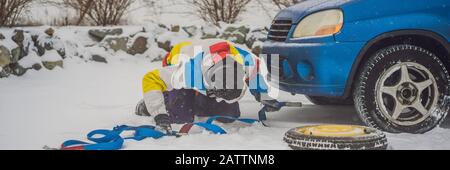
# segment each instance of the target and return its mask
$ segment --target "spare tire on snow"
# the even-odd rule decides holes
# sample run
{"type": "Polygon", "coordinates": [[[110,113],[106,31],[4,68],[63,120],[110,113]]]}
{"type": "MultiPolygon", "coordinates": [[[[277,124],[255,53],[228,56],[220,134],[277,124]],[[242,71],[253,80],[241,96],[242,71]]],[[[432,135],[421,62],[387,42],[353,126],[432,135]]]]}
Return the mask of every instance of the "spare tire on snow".
{"type": "Polygon", "coordinates": [[[386,150],[388,147],[388,142],[385,134],[382,132],[373,128],[359,126],[345,125],[322,125],[318,126],[310,126],[295,128],[287,132],[283,140],[288,143],[291,148],[295,150],[386,150]]]}

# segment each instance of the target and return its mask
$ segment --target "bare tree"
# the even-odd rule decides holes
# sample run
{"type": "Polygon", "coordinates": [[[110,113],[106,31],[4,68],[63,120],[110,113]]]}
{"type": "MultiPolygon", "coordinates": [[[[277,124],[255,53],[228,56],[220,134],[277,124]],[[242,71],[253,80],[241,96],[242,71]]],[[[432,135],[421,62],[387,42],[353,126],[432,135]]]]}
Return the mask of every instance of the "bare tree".
{"type": "Polygon", "coordinates": [[[29,5],[32,1],[33,0],[0,0],[0,26],[13,26],[16,24],[16,20],[20,17],[22,13],[29,5]]]}
{"type": "Polygon", "coordinates": [[[78,15],[75,25],[80,25],[84,20],[86,16],[90,11],[94,0],[63,0],[63,5],[65,5],[67,7],[74,8],[78,15]]]}
{"type": "MultiPolygon", "coordinates": [[[[160,15],[162,14],[165,7],[159,3],[158,4],[158,0],[141,0],[140,7],[134,9],[130,9],[130,11],[138,10],[140,8],[146,8],[149,13],[149,14],[154,15],[160,15]]],[[[181,0],[173,2],[173,1],[168,1],[171,2],[170,5],[173,5],[182,3],[186,3],[186,1],[179,1],[181,0]]]]}
{"type": "Polygon", "coordinates": [[[272,0],[273,3],[280,9],[282,9],[293,5],[301,2],[305,0],[272,0]]]}
{"type": "Polygon", "coordinates": [[[136,1],[134,0],[63,0],[62,5],[73,9],[77,11],[78,17],[77,21],[76,21],[75,25],[79,25],[83,23],[88,17],[95,25],[102,26],[113,25],[117,25],[133,3],[136,1]]]}
{"type": "Polygon", "coordinates": [[[93,20],[96,25],[106,26],[109,25],[117,25],[135,0],[95,0],[92,5],[91,8],[90,12],[88,12],[88,16],[93,20]]]}
{"type": "Polygon", "coordinates": [[[235,23],[240,13],[243,12],[246,6],[251,0],[194,0],[193,3],[194,5],[197,9],[197,14],[204,20],[218,26],[221,21],[227,23],[235,23]]]}

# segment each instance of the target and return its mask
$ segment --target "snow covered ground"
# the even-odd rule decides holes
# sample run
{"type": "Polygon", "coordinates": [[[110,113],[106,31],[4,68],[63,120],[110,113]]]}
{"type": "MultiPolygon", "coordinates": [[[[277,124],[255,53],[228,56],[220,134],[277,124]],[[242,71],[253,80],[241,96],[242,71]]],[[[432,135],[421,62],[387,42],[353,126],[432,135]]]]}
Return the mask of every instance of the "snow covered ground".
{"type": "MultiPolygon", "coordinates": [[[[64,141],[68,139],[85,139],[85,135],[91,130],[104,128],[109,129],[120,124],[137,125],[153,124],[152,119],[135,116],[133,112],[135,105],[142,96],[141,91],[141,77],[153,68],[159,67],[161,63],[152,63],[144,58],[115,57],[109,60],[109,64],[93,63],[86,63],[82,60],[76,59],[66,59],[64,70],[31,72],[21,77],[11,77],[7,79],[0,79],[0,149],[26,149],[39,150],[45,145],[57,147],[64,141]]],[[[282,141],[284,133],[294,127],[312,124],[361,124],[353,107],[330,107],[314,106],[301,96],[294,97],[284,93],[284,100],[293,100],[305,102],[306,106],[300,109],[287,108],[277,113],[268,114],[273,127],[268,128],[257,124],[251,126],[240,124],[224,125],[230,134],[220,136],[203,133],[198,133],[180,138],[167,137],[160,140],[149,139],[139,142],[130,141],[126,142],[125,149],[159,150],[163,149],[176,150],[230,149],[247,150],[282,150],[290,148],[282,141]]],[[[446,121],[442,127],[423,135],[398,134],[400,135],[388,134],[392,149],[450,149],[450,121],[446,121]]],[[[251,96],[247,96],[241,103],[243,117],[256,118],[256,113],[259,109],[259,104],[253,101],[251,96]]]]}
{"type": "MultiPolygon", "coordinates": [[[[57,147],[67,139],[78,139],[85,140],[85,135],[93,129],[110,129],[115,126],[124,124],[133,125],[141,125],[154,124],[152,119],[133,115],[135,104],[142,98],[141,89],[141,79],[144,74],[161,65],[160,63],[151,63],[148,58],[118,53],[108,57],[108,64],[90,62],[74,57],[64,60],[64,69],[50,71],[42,70],[38,72],[28,71],[23,77],[16,77],[12,76],[6,79],[0,79],[0,149],[26,149],[39,150],[45,145],[57,147]]],[[[201,132],[179,138],[168,137],[160,140],[149,139],[139,142],[127,141],[124,149],[155,150],[167,149],[174,150],[232,149],[245,150],[284,150],[289,148],[282,140],[285,132],[294,127],[313,124],[362,124],[353,107],[326,107],[312,105],[304,96],[292,96],[288,94],[283,94],[283,100],[304,102],[306,106],[302,108],[287,108],[277,113],[268,114],[272,127],[268,128],[260,125],[251,126],[240,124],[223,125],[229,134],[219,136],[201,132]]],[[[177,0],[158,1],[158,11],[151,11],[145,8],[139,8],[140,4],[130,13],[126,17],[128,24],[145,26],[151,23],[162,23],[166,25],[186,25],[205,24],[194,15],[192,7],[177,0]]],[[[392,149],[450,149],[450,119],[440,127],[424,135],[398,134],[387,134],[392,149]]],[[[274,6],[268,5],[270,0],[252,1],[247,11],[241,17],[238,23],[257,27],[269,25],[277,10],[274,6]]],[[[53,7],[46,7],[36,4],[29,11],[28,20],[46,24],[50,24],[71,15],[70,11],[53,7]]],[[[73,40],[83,47],[92,43],[87,34],[88,28],[61,27],[56,34],[66,40],[73,40]]],[[[257,118],[257,113],[261,106],[253,100],[251,96],[247,96],[241,103],[243,117],[257,118]]],[[[130,27],[124,29],[128,32],[132,32],[137,27],[130,27]]],[[[68,48],[69,55],[74,51],[68,48]]]]}

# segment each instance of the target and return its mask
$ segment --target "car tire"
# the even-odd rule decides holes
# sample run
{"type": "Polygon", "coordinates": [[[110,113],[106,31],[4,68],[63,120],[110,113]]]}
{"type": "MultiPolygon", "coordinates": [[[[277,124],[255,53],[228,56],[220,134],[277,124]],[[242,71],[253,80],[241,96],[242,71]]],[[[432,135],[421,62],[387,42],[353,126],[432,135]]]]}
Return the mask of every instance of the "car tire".
{"type": "Polygon", "coordinates": [[[327,105],[354,105],[353,100],[351,98],[347,99],[334,98],[326,97],[307,96],[306,96],[308,100],[310,100],[313,104],[318,105],[326,106],[327,105]]]}
{"type": "Polygon", "coordinates": [[[410,45],[394,45],[380,50],[365,63],[358,80],[356,84],[356,89],[354,93],[354,100],[356,108],[361,118],[367,125],[387,132],[396,133],[408,133],[419,134],[427,132],[435,128],[443,121],[450,110],[450,78],[449,73],[441,60],[433,53],[421,47],[410,45]]]}
{"type": "Polygon", "coordinates": [[[388,141],[385,134],[375,129],[367,127],[353,126],[327,125],[322,126],[311,126],[296,128],[292,129],[285,134],[284,141],[294,150],[387,150],[388,146],[388,141]],[[317,129],[330,129],[332,130],[324,133],[327,135],[316,133],[317,129]],[[334,127],[348,129],[343,131],[338,130],[334,127]],[[355,133],[357,134],[350,134],[355,133]]]}

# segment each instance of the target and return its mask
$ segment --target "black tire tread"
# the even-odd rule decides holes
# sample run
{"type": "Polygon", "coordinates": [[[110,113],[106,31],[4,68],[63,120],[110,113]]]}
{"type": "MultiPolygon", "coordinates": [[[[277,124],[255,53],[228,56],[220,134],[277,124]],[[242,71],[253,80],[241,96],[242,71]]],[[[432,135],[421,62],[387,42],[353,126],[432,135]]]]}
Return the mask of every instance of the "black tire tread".
{"type": "Polygon", "coordinates": [[[314,136],[299,134],[296,129],[292,129],[284,136],[284,141],[288,143],[291,148],[295,150],[386,150],[388,147],[388,141],[385,134],[380,132],[376,131],[366,136],[358,137],[347,137],[343,138],[335,137],[326,137],[314,136]]]}
{"type": "MultiPolygon", "coordinates": [[[[367,110],[367,105],[366,101],[371,101],[365,99],[366,84],[369,76],[376,65],[382,60],[387,57],[391,54],[403,50],[412,50],[417,51],[421,53],[424,53],[429,56],[444,69],[447,76],[447,81],[448,79],[447,85],[450,85],[450,77],[448,71],[444,68],[446,68],[444,64],[436,55],[425,49],[421,47],[416,46],[412,45],[405,44],[401,45],[395,45],[385,48],[381,50],[371,57],[365,67],[362,71],[356,84],[356,89],[354,92],[354,100],[355,106],[357,110],[362,121],[367,125],[374,128],[393,133],[402,133],[402,131],[397,130],[392,127],[383,127],[378,124],[371,115],[370,111],[367,110]]],[[[433,128],[422,128],[424,129],[414,132],[409,133],[417,133],[419,134],[427,132],[433,128]]],[[[438,124],[442,123],[445,117],[445,114],[443,117],[438,124]]],[[[434,126],[426,124],[425,126],[434,126]]]]}

